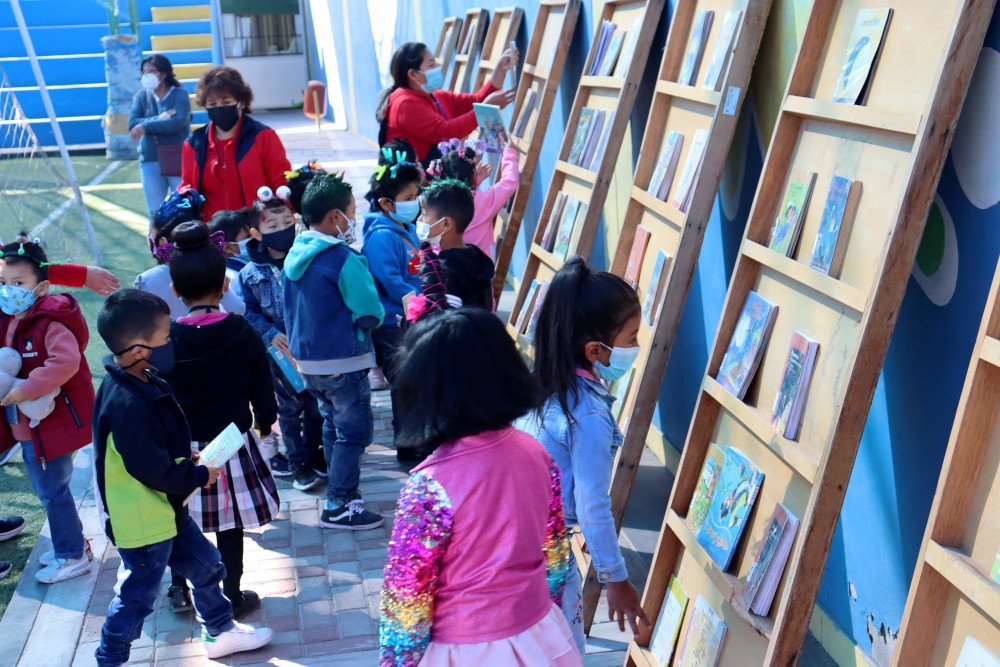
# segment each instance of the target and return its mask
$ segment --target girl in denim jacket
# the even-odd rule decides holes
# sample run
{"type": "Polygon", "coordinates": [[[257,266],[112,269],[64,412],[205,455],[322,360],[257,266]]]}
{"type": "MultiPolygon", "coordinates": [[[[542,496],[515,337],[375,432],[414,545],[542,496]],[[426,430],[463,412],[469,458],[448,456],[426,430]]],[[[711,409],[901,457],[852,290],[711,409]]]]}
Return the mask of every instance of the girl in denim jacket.
{"type": "MultiPolygon", "coordinates": [[[[624,440],[610,409],[614,400],[606,385],[624,376],[634,362],[639,350],[637,339],[641,310],[637,294],[622,278],[606,272],[592,271],[580,257],[574,257],[554,276],[542,306],[533,343],[535,352],[534,373],[549,396],[543,407],[519,419],[516,426],[537,438],[557,463],[563,476],[562,493],[567,527],[580,526],[600,581],[606,585],[610,619],[617,619],[623,632],[626,618],[635,633],[639,618],[649,625],[637,591],[629,581],[612,514],[608,492],[616,451],[624,440]]],[[[562,609],[570,623],[581,655],[585,646],[581,603],[582,577],[574,561],[562,600],[562,609]]]]}

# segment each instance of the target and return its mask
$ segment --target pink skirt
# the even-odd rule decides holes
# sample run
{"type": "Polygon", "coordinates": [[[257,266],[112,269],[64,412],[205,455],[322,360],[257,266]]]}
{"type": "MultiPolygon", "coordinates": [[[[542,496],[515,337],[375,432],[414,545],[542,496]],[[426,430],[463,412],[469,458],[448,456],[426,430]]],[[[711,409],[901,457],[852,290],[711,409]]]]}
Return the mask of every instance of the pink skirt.
{"type": "Polygon", "coordinates": [[[472,664],[478,667],[580,667],[583,663],[563,613],[558,606],[553,605],[547,615],[537,623],[521,633],[505,639],[476,644],[449,644],[431,641],[420,663],[419,667],[467,667],[472,664]]]}

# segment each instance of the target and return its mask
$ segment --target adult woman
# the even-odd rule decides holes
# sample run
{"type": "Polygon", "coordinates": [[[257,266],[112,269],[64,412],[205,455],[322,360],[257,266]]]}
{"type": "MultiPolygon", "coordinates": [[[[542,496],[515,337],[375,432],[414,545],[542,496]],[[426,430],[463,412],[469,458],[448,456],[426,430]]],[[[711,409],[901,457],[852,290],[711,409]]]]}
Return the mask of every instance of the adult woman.
{"type": "Polygon", "coordinates": [[[441,90],[442,72],[431,51],[423,43],[405,43],[393,55],[390,66],[393,84],[383,92],[376,114],[380,123],[379,142],[380,146],[396,138],[406,138],[415,149],[419,158],[426,166],[430,160],[440,157],[437,144],[455,137],[464,138],[477,128],[477,122],[471,105],[483,102],[505,108],[514,98],[515,90],[500,90],[509,69],[516,63],[518,55],[516,48],[507,50],[502,54],[490,79],[476,93],[462,94],[441,90]]]}
{"type": "Polygon", "coordinates": [[[253,92],[236,69],[223,66],[205,72],[196,86],[196,101],[207,110],[211,123],[194,131],[184,144],[182,159],[182,183],[194,188],[206,198],[202,207],[203,220],[208,220],[218,210],[236,210],[254,203],[259,188],[266,185],[275,190],[286,183],[285,172],[292,170],[283,146],[274,130],[250,117],[253,92]]]}
{"type": "Polygon", "coordinates": [[[141,64],[141,79],[142,89],[134,97],[130,111],[128,125],[132,139],[140,142],[140,174],[148,210],[152,214],[164,199],[168,191],[175,189],[181,182],[181,146],[190,132],[191,117],[189,97],[174,75],[171,62],[163,55],[157,54],[144,59],[141,64]]]}

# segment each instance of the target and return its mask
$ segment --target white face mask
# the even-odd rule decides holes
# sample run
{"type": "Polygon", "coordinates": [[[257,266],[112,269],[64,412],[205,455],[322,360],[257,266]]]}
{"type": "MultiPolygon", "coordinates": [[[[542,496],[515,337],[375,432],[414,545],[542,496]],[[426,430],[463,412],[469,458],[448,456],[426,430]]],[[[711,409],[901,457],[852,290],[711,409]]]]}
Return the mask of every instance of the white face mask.
{"type": "Polygon", "coordinates": [[[338,211],[341,219],[338,226],[342,231],[335,236],[349,245],[353,244],[356,240],[356,221],[347,217],[346,215],[338,211]]]}
{"type": "Polygon", "coordinates": [[[143,88],[151,91],[156,89],[160,85],[160,80],[158,76],[152,72],[149,72],[142,74],[140,81],[143,88]]]}
{"type": "Polygon", "coordinates": [[[444,220],[446,218],[442,218],[432,224],[421,221],[417,221],[416,230],[418,238],[421,242],[427,242],[432,246],[439,246],[443,234],[438,234],[432,237],[430,236],[431,228],[444,220]]]}

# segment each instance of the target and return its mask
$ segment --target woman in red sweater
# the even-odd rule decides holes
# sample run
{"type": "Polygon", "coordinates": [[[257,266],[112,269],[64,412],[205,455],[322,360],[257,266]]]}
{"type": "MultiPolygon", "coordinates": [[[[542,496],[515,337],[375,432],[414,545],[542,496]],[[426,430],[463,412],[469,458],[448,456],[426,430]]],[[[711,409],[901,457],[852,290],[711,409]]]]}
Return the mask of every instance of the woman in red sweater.
{"type": "Polygon", "coordinates": [[[398,138],[408,139],[425,165],[440,156],[437,144],[455,137],[464,138],[477,128],[477,123],[472,105],[476,103],[494,104],[504,109],[514,98],[515,90],[500,90],[508,71],[516,64],[518,53],[516,48],[507,49],[501,56],[492,76],[479,91],[469,94],[455,93],[440,89],[443,83],[442,70],[425,44],[412,42],[401,45],[393,56],[390,66],[393,84],[383,92],[376,114],[377,119],[380,123],[379,146],[398,138]]]}

